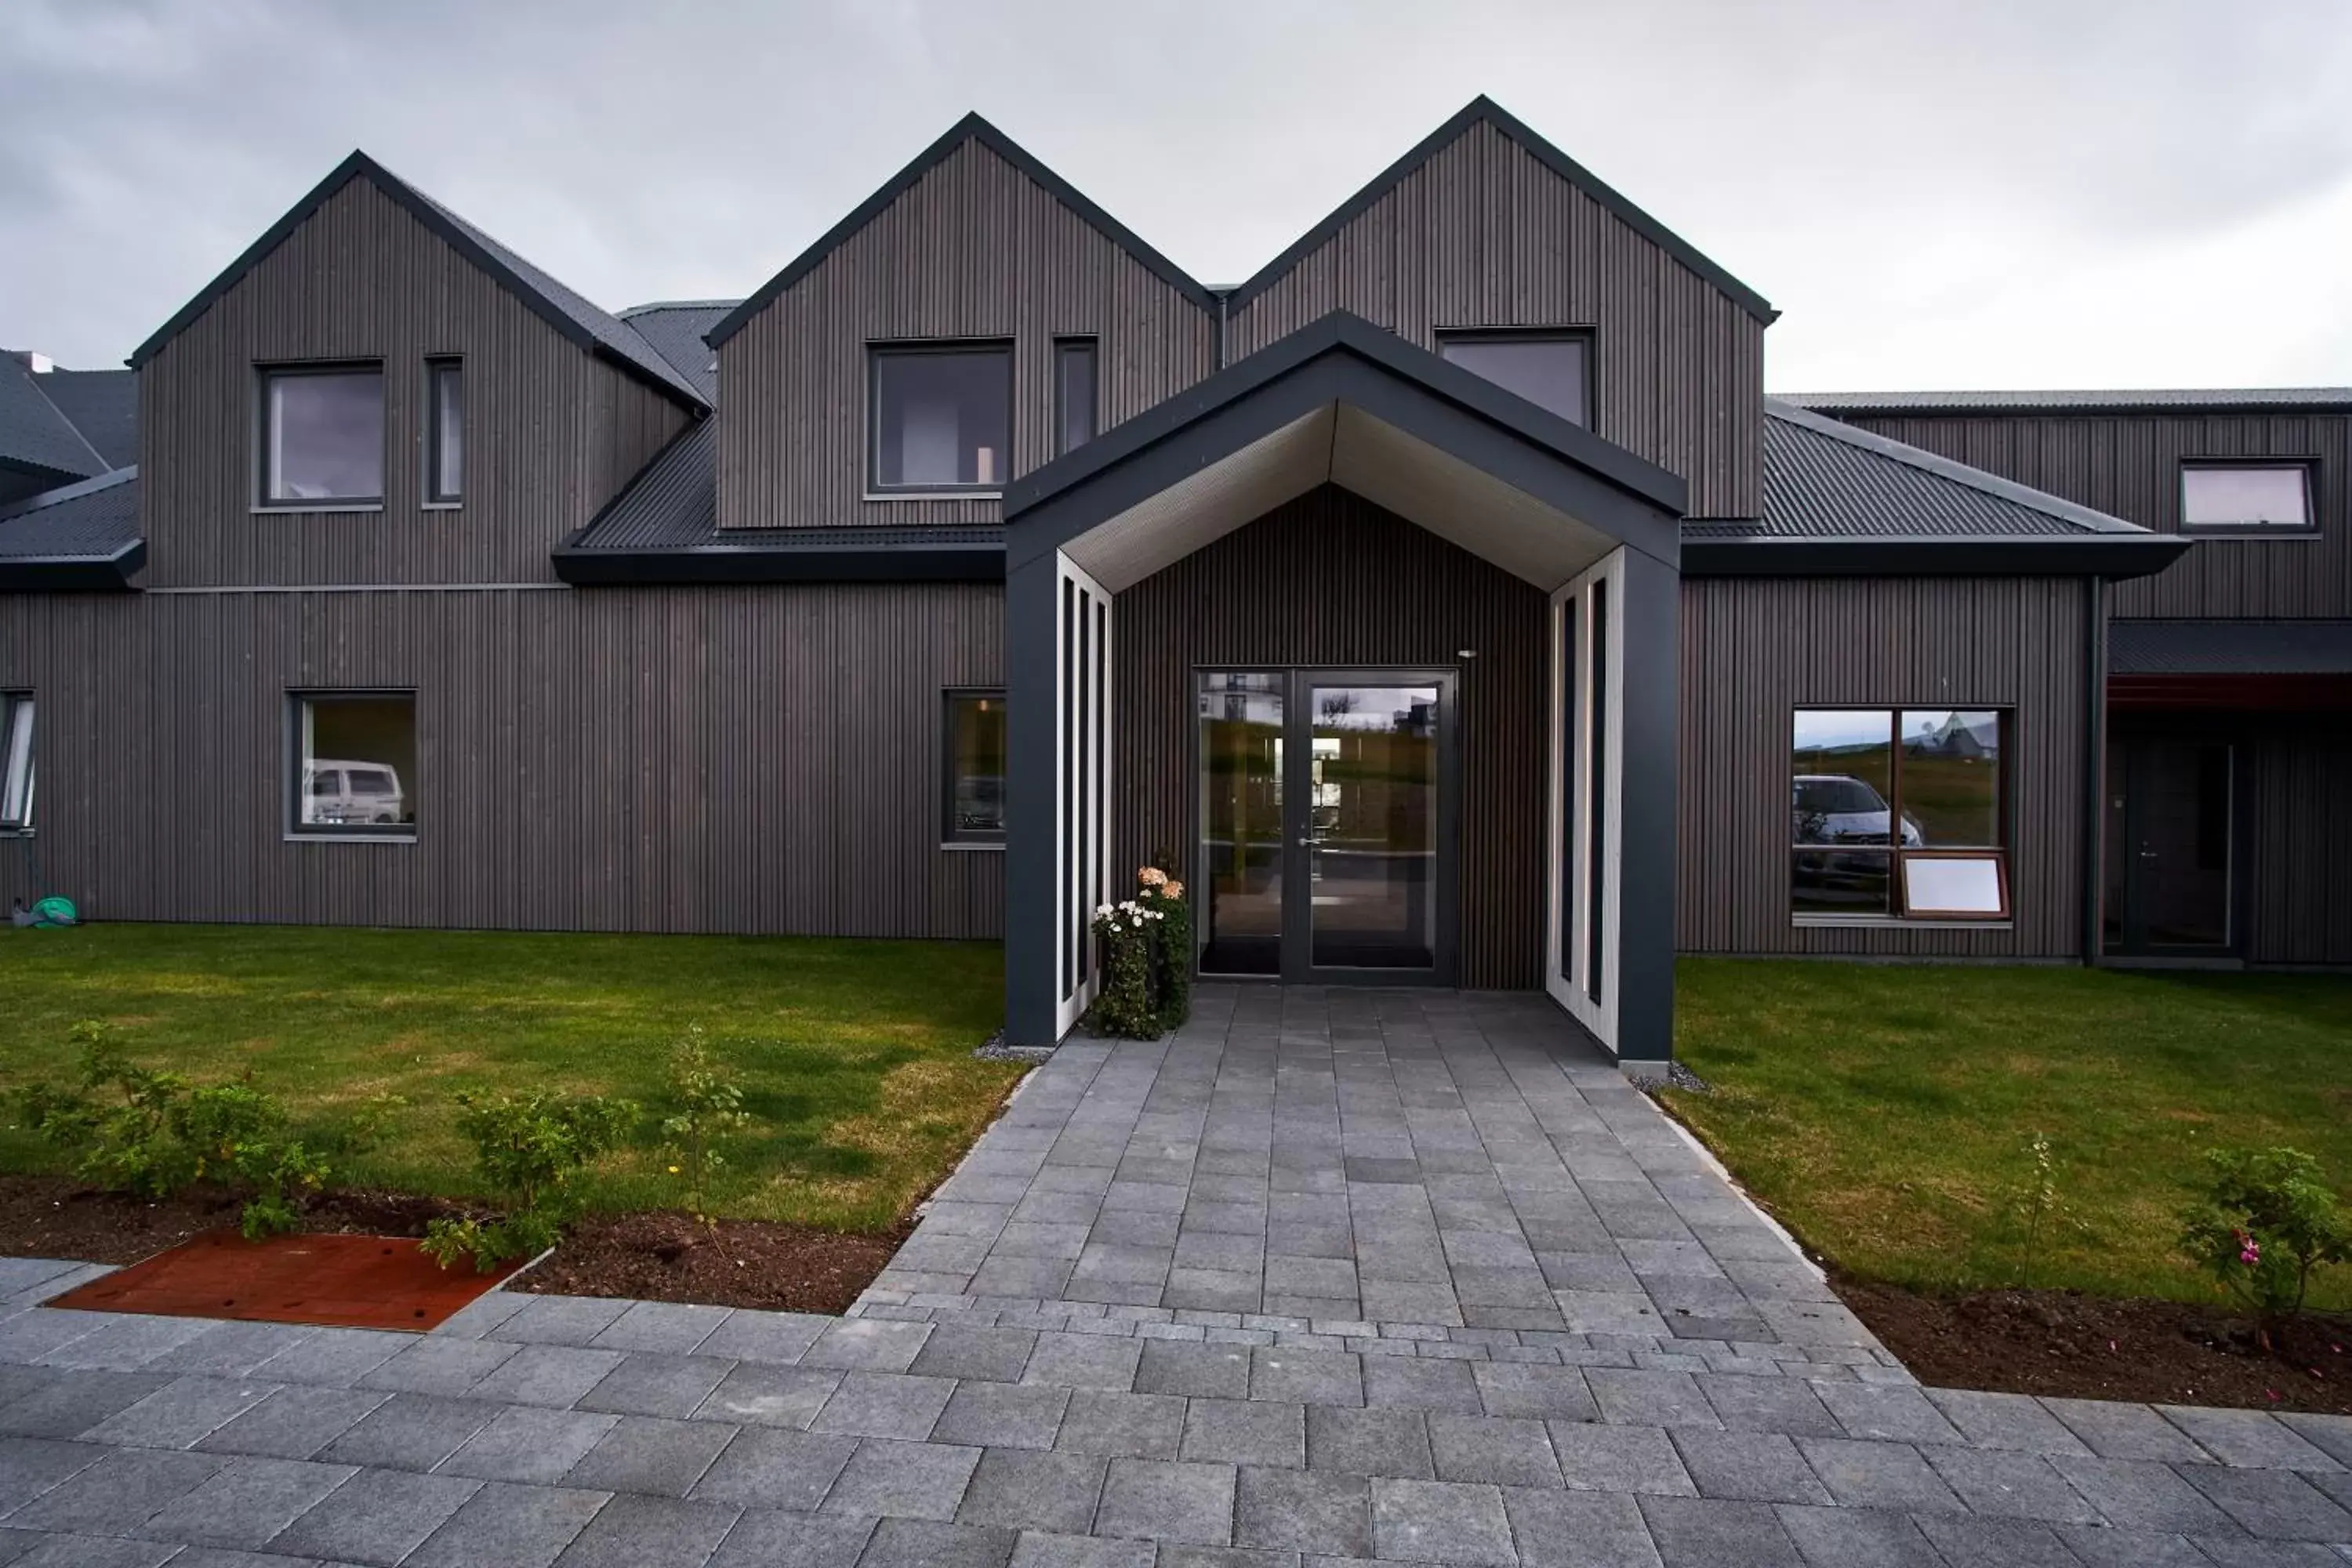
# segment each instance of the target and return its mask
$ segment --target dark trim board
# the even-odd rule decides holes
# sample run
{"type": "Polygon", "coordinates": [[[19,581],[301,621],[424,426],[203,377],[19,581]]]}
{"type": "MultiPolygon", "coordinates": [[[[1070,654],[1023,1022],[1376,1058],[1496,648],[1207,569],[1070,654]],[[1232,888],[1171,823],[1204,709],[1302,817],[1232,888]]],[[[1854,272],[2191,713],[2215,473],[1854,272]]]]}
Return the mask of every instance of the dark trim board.
{"type": "Polygon", "coordinates": [[[2091,576],[2115,582],[2160,573],[2190,549],[2194,542],[2169,534],[2111,533],[2005,539],[1958,539],[1939,536],[1831,539],[1773,537],[1685,539],[1681,547],[1681,569],[1688,576],[2091,576]]]}
{"type": "Polygon", "coordinates": [[[145,564],[146,546],[143,540],[131,542],[108,556],[0,557],[0,592],[83,593],[115,593],[134,591],[131,580],[145,564]]]}
{"type": "Polygon", "coordinates": [[[711,544],[667,549],[585,549],[561,545],[551,553],[557,577],[575,586],[924,582],[995,583],[1003,581],[1005,556],[1001,542],[881,545],[855,538],[872,530],[850,528],[804,531],[824,535],[824,539],[778,543],[711,544]]]}

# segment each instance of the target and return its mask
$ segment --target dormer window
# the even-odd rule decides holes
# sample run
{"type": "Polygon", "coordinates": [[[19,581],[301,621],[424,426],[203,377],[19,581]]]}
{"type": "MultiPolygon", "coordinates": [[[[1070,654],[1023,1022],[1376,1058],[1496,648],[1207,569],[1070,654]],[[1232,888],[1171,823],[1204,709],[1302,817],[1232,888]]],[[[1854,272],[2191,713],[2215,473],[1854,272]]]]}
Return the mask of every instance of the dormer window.
{"type": "Polygon", "coordinates": [[[426,499],[429,505],[454,506],[462,500],[464,449],[462,363],[454,358],[438,358],[426,361],[427,406],[427,470],[426,499]]]}
{"type": "Polygon", "coordinates": [[[277,367],[263,372],[260,500],[265,507],[296,510],[381,505],[383,498],[384,452],[383,375],[381,364],[277,367]]]}
{"type": "Polygon", "coordinates": [[[1582,332],[1475,331],[1439,333],[1439,355],[1576,425],[1590,427],[1590,338],[1582,332]]]}
{"type": "Polygon", "coordinates": [[[2184,463],[2181,473],[2181,520],[2184,530],[2252,533],[2304,532],[2314,529],[2310,467],[2301,462],[2193,462],[2184,463]]]}
{"type": "Polygon", "coordinates": [[[872,351],[871,483],[877,492],[998,491],[1009,481],[1012,353],[1008,343],[985,343],[877,347],[872,351]]]}

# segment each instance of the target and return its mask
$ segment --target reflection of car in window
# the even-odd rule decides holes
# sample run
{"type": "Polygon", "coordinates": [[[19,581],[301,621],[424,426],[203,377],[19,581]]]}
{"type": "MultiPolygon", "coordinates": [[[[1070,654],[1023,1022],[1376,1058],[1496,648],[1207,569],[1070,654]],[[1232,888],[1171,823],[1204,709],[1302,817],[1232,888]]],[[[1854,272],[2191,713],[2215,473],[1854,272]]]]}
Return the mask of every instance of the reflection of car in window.
{"type": "Polygon", "coordinates": [[[397,824],[404,821],[404,797],[396,771],[383,764],[317,758],[305,765],[304,821],[319,825],[371,825],[397,824]]]}
{"type": "Polygon", "coordinates": [[[1003,779],[999,775],[962,774],[956,781],[956,818],[959,830],[968,832],[1001,832],[1003,828],[1003,779]]]}
{"type": "MultiPolygon", "coordinates": [[[[1792,780],[1792,841],[1801,844],[1886,845],[1889,841],[1890,809],[1886,801],[1868,782],[1847,775],[1798,774],[1792,780]]],[[[1906,815],[1901,822],[1901,844],[1906,847],[1922,846],[1925,839],[1917,825],[1906,815]]]]}

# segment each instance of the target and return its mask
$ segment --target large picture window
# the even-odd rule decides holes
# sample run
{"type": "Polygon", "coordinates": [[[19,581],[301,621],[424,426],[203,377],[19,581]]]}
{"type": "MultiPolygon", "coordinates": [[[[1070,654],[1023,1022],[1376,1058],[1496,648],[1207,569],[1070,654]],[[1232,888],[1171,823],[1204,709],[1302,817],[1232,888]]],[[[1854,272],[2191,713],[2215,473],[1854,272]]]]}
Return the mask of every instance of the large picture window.
{"type": "Polygon", "coordinates": [[[872,355],[872,482],[877,491],[999,490],[1010,479],[1011,349],[1000,343],[935,348],[877,347],[872,355]]]}
{"type": "Polygon", "coordinates": [[[294,730],[291,831],[299,836],[414,837],[416,828],[415,794],[417,782],[415,705],[413,692],[298,692],[289,702],[289,719],[294,730]]]}
{"type": "Polygon", "coordinates": [[[1999,710],[1932,709],[1800,709],[1794,713],[1791,754],[1791,910],[1798,917],[2000,919],[2011,913],[2006,851],[2008,715],[1999,710]]]}
{"type": "Polygon", "coordinates": [[[1005,700],[1000,690],[964,690],[947,693],[947,759],[945,840],[949,843],[1002,845],[1003,841],[1007,738],[1005,700]]]}
{"type": "Polygon", "coordinates": [[[2225,463],[2202,461],[2184,464],[2181,473],[2181,520],[2184,530],[2222,532],[2302,532],[2314,529],[2310,468],[2299,462],[2225,463]]]}
{"type": "Polygon", "coordinates": [[[384,439],[383,375],[380,365],[271,369],[263,374],[259,495],[263,505],[289,508],[380,505],[383,498],[384,439]]]}
{"type": "Polygon", "coordinates": [[[0,693],[0,833],[28,833],[34,826],[35,776],[35,701],[30,692],[0,693]]]}

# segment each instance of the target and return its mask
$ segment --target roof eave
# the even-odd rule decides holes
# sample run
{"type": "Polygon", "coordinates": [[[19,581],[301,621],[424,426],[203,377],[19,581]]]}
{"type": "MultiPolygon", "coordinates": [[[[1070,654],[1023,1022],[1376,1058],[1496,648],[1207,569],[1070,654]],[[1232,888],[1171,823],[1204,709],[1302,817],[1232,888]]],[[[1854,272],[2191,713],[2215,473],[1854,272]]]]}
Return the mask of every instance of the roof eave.
{"type": "Polygon", "coordinates": [[[568,543],[552,551],[553,568],[561,580],[576,587],[597,587],[885,583],[1001,583],[1004,576],[1004,545],[995,542],[884,546],[829,545],[813,548],[766,544],[702,545],[681,548],[583,548],[568,543]]]}
{"type": "Polygon", "coordinates": [[[2074,536],[1957,538],[1938,536],[1855,538],[1750,537],[1685,539],[1680,549],[1685,576],[2088,576],[2116,582],[2152,575],[2170,566],[2195,542],[2168,534],[2087,533],[2074,536]]]}
{"type": "Polygon", "coordinates": [[[143,540],[135,540],[107,556],[82,555],[0,558],[0,593],[116,593],[134,591],[131,579],[144,566],[146,547],[143,540]]]}

